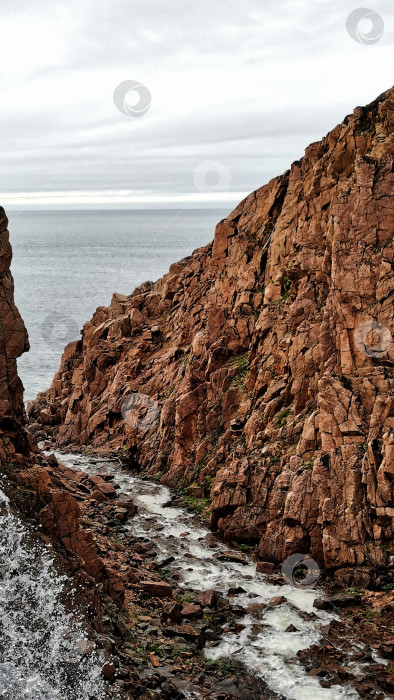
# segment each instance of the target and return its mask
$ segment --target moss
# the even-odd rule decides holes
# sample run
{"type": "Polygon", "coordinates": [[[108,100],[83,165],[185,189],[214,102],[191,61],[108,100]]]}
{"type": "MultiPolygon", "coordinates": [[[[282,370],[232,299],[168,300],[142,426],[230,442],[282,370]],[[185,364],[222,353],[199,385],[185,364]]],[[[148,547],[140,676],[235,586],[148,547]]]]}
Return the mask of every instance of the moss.
{"type": "Polygon", "coordinates": [[[235,541],[234,543],[233,541],[233,546],[237,549],[242,552],[249,552],[250,548],[250,546],[246,544],[241,544],[235,541]]]}
{"type": "Polygon", "coordinates": [[[189,353],[188,355],[184,355],[181,361],[182,361],[182,364],[186,367],[190,364],[191,354],[189,353]]]}
{"type": "Polygon", "coordinates": [[[278,308],[282,307],[287,300],[290,296],[290,291],[288,290],[286,291],[285,291],[279,299],[276,299],[272,302],[275,307],[278,308]]]}
{"type": "Polygon", "coordinates": [[[232,369],[237,369],[236,373],[231,382],[231,386],[242,387],[244,385],[248,369],[249,361],[249,354],[250,353],[246,352],[234,358],[230,361],[229,366],[232,369]]]}
{"type": "Polygon", "coordinates": [[[210,503],[210,499],[206,498],[200,499],[196,497],[189,496],[185,494],[182,496],[181,503],[184,506],[188,506],[194,510],[200,515],[207,509],[210,503]]]}
{"type": "Polygon", "coordinates": [[[207,668],[211,668],[219,671],[224,675],[230,675],[236,673],[237,667],[232,663],[228,661],[224,660],[214,661],[216,660],[207,660],[205,663],[207,668]]]}
{"type": "Polygon", "coordinates": [[[285,274],[282,279],[282,288],[283,292],[285,292],[289,290],[291,286],[292,282],[290,278],[289,278],[287,274],[285,274]]]}
{"type": "Polygon", "coordinates": [[[230,361],[230,367],[236,367],[242,369],[247,368],[249,361],[249,352],[245,352],[237,356],[230,361]]]}
{"type": "Polygon", "coordinates": [[[283,408],[278,414],[276,418],[277,425],[280,427],[284,426],[286,424],[288,415],[290,414],[291,410],[290,408],[283,408]]]}

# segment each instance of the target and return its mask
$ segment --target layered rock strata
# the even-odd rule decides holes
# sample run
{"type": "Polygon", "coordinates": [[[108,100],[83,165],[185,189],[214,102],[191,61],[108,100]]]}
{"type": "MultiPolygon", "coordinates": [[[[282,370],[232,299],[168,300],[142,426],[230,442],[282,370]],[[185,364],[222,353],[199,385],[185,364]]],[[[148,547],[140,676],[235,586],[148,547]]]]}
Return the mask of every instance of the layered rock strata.
{"type": "Polygon", "coordinates": [[[50,390],[39,396],[31,408],[32,431],[44,431],[58,447],[90,445],[102,451],[121,450],[128,454],[131,464],[161,477],[162,483],[186,489],[188,498],[209,505],[211,524],[227,541],[258,543],[260,559],[281,562],[292,552],[307,552],[328,568],[386,565],[393,551],[394,402],[393,391],[394,332],[393,317],[393,214],[394,92],[392,88],[366,107],[357,109],[318,143],[311,144],[290,170],[248,196],[229,216],[218,224],[213,242],[176,264],[157,283],[144,283],[126,298],[115,294],[109,307],[100,307],[84,327],[82,339],[68,345],[50,390]]]}

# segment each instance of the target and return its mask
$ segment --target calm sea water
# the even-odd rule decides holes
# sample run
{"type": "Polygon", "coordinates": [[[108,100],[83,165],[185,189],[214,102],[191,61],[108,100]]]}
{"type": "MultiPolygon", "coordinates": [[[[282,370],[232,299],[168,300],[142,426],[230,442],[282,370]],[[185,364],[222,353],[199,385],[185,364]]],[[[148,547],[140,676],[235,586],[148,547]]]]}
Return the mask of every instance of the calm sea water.
{"type": "Polygon", "coordinates": [[[15,281],[15,300],[29,332],[31,350],[18,360],[19,373],[24,384],[26,401],[35,397],[38,392],[48,388],[59,365],[62,352],[67,343],[80,337],[80,329],[99,305],[109,305],[113,292],[130,294],[136,286],[147,280],[154,281],[167,272],[171,263],[184,257],[213,238],[216,223],[227,214],[228,210],[200,210],[179,212],[172,210],[126,211],[26,211],[9,213],[9,227],[13,253],[12,271],[15,281]]]}

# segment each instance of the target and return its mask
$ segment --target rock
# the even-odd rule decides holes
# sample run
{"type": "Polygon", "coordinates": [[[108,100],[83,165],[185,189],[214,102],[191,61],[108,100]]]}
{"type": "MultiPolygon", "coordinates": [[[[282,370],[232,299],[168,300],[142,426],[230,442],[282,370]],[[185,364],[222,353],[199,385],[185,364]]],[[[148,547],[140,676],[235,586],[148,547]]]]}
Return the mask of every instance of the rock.
{"type": "Polygon", "coordinates": [[[334,608],[342,608],[355,605],[361,605],[361,595],[354,595],[340,594],[342,595],[333,596],[329,598],[319,598],[315,599],[313,604],[316,609],[323,610],[331,610],[334,608]]]}
{"type": "Polygon", "coordinates": [[[214,553],[214,558],[220,561],[225,561],[239,563],[246,566],[249,562],[243,555],[232,552],[225,552],[223,553],[214,553]]]}
{"type": "Polygon", "coordinates": [[[102,670],[102,674],[105,680],[107,681],[111,681],[115,678],[116,670],[115,665],[111,662],[107,662],[103,667],[102,670]]]}
{"type": "Polygon", "coordinates": [[[160,661],[158,657],[152,653],[151,653],[149,657],[150,662],[153,667],[156,668],[160,666],[160,661]]]}
{"type": "Polygon", "coordinates": [[[168,597],[172,597],[173,590],[170,584],[163,582],[154,581],[148,580],[144,580],[140,582],[141,588],[146,592],[154,596],[161,598],[168,597]]]}
{"type": "Polygon", "coordinates": [[[273,563],[269,562],[262,562],[258,561],[256,565],[256,570],[258,573],[269,574],[273,573],[275,569],[275,565],[273,563]]]}
{"type": "Polygon", "coordinates": [[[386,659],[393,659],[394,657],[394,640],[390,642],[385,642],[379,646],[378,651],[381,656],[386,659]]]}
{"type": "Polygon", "coordinates": [[[266,609],[267,605],[263,603],[253,603],[249,605],[248,605],[246,609],[246,612],[250,615],[259,619],[260,619],[262,611],[266,609]]]}
{"type": "Polygon", "coordinates": [[[268,606],[271,607],[275,607],[283,604],[287,602],[286,598],[282,596],[276,596],[269,601],[268,606]]]}
{"type": "Polygon", "coordinates": [[[233,586],[235,587],[230,587],[227,592],[228,597],[229,596],[238,595],[246,592],[246,590],[240,586],[233,586]]]}
{"type": "Polygon", "coordinates": [[[182,618],[181,611],[181,605],[175,601],[170,601],[172,602],[165,603],[162,610],[162,620],[169,620],[176,623],[181,622],[182,618]]]}
{"type": "MultiPolygon", "coordinates": [[[[392,482],[394,471],[393,397],[391,372],[394,358],[392,211],[393,88],[347,117],[319,142],[311,144],[291,168],[246,197],[216,228],[214,240],[174,266],[156,283],[138,287],[131,295],[99,308],[84,328],[82,341],[67,347],[50,389],[30,406],[31,420],[52,433],[57,447],[92,445],[114,451],[132,446],[134,462],[168,486],[192,488],[198,509],[205,504],[197,494],[209,499],[210,525],[229,545],[235,541],[257,543],[259,561],[281,563],[292,553],[305,552],[329,570],[368,567],[375,571],[388,562],[393,534],[392,482]],[[124,425],[121,408],[125,388],[141,397],[134,422],[124,425]],[[146,424],[142,431],[132,427],[141,411],[146,424]],[[291,454],[277,446],[291,445],[291,454]]],[[[20,329],[9,343],[17,346],[3,356],[12,359],[22,352],[27,338],[23,327],[12,313],[7,318],[20,329]]],[[[5,395],[0,412],[12,417],[14,404],[22,417],[21,387],[13,397],[4,381],[5,395]]],[[[2,264],[7,273],[10,256],[8,242],[4,240],[2,264]]],[[[11,291],[8,280],[4,317],[11,291]]],[[[7,365],[15,377],[14,360],[7,365]]]]}
{"type": "Polygon", "coordinates": [[[207,590],[202,592],[197,595],[194,601],[199,604],[203,607],[208,607],[212,608],[216,606],[218,598],[216,591],[212,589],[207,590]]]}
{"type": "Polygon", "coordinates": [[[190,603],[185,603],[181,611],[181,615],[190,619],[195,619],[200,618],[204,615],[203,614],[201,607],[197,605],[194,605],[190,603]]]}
{"type": "Polygon", "coordinates": [[[172,625],[167,627],[163,630],[163,634],[170,637],[181,637],[188,641],[196,642],[198,648],[202,648],[204,641],[203,635],[200,630],[194,628],[191,624],[186,623],[181,625],[172,625]]]}
{"type": "Polygon", "coordinates": [[[157,568],[162,569],[166,567],[166,566],[174,561],[175,561],[175,557],[171,555],[163,557],[157,561],[157,568]]]}
{"type": "Polygon", "coordinates": [[[81,640],[76,641],[76,647],[78,651],[81,655],[89,655],[95,650],[96,646],[95,642],[91,640],[85,639],[81,640]]]}

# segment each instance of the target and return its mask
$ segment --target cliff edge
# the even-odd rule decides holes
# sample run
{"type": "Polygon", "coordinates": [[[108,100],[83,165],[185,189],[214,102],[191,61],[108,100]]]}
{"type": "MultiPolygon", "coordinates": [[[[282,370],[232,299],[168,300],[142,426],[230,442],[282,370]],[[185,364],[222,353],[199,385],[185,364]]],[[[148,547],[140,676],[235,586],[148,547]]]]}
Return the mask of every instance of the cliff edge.
{"type": "Polygon", "coordinates": [[[12,257],[12,249],[9,241],[8,220],[2,207],[0,207],[0,461],[4,460],[16,451],[25,456],[29,453],[29,437],[24,426],[26,419],[23,401],[23,386],[17,374],[17,358],[29,349],[28,335],[22,319],[14,302],[14,283],[10,268],[12,257]]]}
{"type": "Polygon", "coordinates": [[[248,196],[228,217],[218,224],[213,242],[175,265],[156,283],[145,283],[127,297],[114,294],[110,307],[99,307],[84,329],[82,339],[68,345],[50,389],[36,399],[30,410],[32,432],[44,431],[58,447],[89,445],[101,451],[124,450],[131,464],[161,478],[162,483],[184,488],[187,499],[209,509],[211,526],[229,541],[258,543],[260,559],[281,562],[292,552],[306,552],[329,569],[386,565],[393,552],[394,401],[393,394],[394,331],[393,316],[393,219],[394,89],[390,89],[367,107],[359,107],[320,142],[311,144],[290,170],[248,196]]]}

